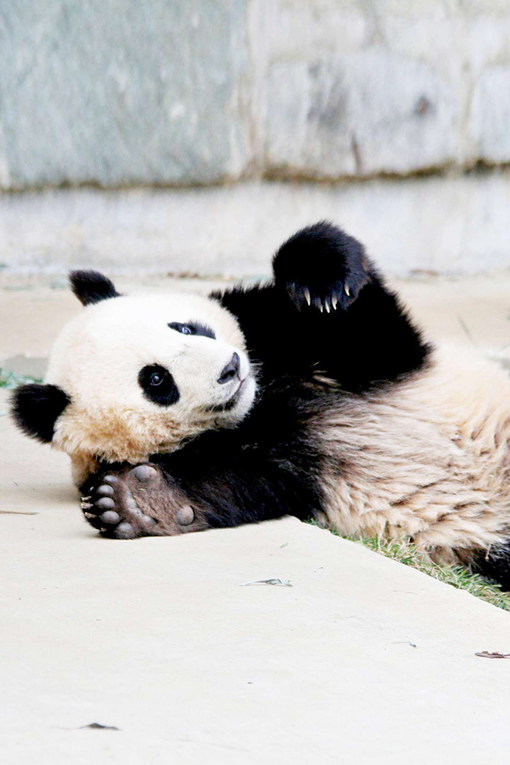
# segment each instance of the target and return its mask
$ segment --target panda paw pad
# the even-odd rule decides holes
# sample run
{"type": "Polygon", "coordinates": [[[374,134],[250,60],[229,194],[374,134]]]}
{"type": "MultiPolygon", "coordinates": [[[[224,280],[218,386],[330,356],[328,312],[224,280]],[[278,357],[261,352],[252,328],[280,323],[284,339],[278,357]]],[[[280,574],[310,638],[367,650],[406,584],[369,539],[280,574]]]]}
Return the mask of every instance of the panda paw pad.
{"type": "Polygon", "coordinates": [[[200,513],[192,508],[180,490],[170,484],[158,467],[145,464],[116,474],[104,474],[90,495],[82,498],[81,508],[89,524],[100,531],[102,536],[119,539],[130,539],[143,536],[175,535],[205,529],[207,525],[200,513]]]}

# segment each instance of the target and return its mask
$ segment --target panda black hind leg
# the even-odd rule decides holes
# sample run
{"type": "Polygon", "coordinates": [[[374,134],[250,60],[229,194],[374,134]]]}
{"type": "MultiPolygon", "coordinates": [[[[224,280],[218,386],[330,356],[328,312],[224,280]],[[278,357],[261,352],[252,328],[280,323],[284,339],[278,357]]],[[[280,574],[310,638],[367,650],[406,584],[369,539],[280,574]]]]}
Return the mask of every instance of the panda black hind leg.
{"type": "Polygon", "coordinates": [[[499,584],[504,592],[510,592],[510,538],[506,543],[492,547],[488,552],[480,552],[471,563],[471,569],[475,572],[499,584]]]}

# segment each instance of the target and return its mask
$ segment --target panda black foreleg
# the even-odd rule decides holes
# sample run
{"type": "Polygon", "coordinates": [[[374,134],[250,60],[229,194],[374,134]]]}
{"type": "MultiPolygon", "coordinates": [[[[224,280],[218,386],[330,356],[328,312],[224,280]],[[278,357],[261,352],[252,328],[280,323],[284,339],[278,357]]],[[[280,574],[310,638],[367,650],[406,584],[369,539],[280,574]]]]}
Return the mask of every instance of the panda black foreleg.
{"type": "Polygon", "coordinates": [[[273,289],[260,294],[261,308],[254,313],[260,324],[259,336],[250,316],[241,317],[241,327],[244,320],[260,356],[275,376],[287,371],[303,376],[317,371],[339,383],[344,390],[363,391],[378,383],[393,381],[405,374],[420,369],[427,359],[429,348],[395,295],[388,289],[359,242],[332,225],[323,222],[299,232],[285,243],[274,256],[273,266],[275,279],[273,289]]]}
{"type": "Polygon", "coordinates": [[[303,520],[312,517],[319,501],[315,495],[311,481],[302,483],[290,472],[276,468],[261,465],[256,469],[234,469],[186,482],[179,481],[179,485],[189,499],[191,506],[199,507],[210,528],[231,527],[279,518],[285,515],[293,515],[303,520]]]}
{"type": "Polygon", "coordinates": [[[230,527],[272,519],[291,514],[303,519],[311,518],[322,502],[314,475],[318,470],[316,459],[311,453],[281,462],[256,453],[248,454],[242,451],[235,454],[229,453],[226,458],[197,463],[188,456],[183,459],[181,455],[154,455],[152,464],[124,467],[118,470],[106,469],[87,485],[87,496],[82,504],[85,519],[105,536],[126,539],[142,536],[161,535],[171,536],[209,528],[230,527]]]}
{"type": "Polygon", "coordinates": [[[203,434],[174,453],[166,455],[154,455],[150,458],[159,464],[187,497],[192,504],[202,508],[210,527],[233,526],[276,518],[289,514],[304,520],[313,516],[323,505],[323,454],[312,430],[302,422],[307,422],[310,410],[315,410],[315,403],[300,395],[300,386],[293,392],[285,388],[268,396],[257,404],[252,415],[236,429],[212,431],[203,434]]]}

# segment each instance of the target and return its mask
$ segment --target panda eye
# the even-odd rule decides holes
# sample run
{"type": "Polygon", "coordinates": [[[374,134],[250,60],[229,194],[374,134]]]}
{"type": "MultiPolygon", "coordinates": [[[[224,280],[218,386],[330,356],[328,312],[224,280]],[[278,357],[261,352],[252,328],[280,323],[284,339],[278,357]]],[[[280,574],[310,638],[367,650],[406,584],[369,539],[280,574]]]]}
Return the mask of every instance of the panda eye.
{"type": "Polygon", "coordinates": [[[150,376],[149,381],[149,385],[152,387],[156,387],[162,384],[164,379],[163,375],[157,372],[153,372],[150,376]]]}
{"type": "Polygon", "coordinates": [[[157,364],[143,366],[138,375],[138,382],[143,391],[145,397],[152,402],[162,406],[168,406],[177,402],[180,398],[180,394],[173,377],[169,371],[164,367],[157,364]]]}
{"type": "Polygon", "coordinates": [[[176,322],[172,322],[167,325],[172,329],[184,335],[192,335],[208,337],[212,339],[216,339],[215,333],[208,327],[196,322],[187,324],[176,322]]]}
{"type": "Polygon", "coordinates": [[[189,335],[196,334],[196,329],[191,325],[174,322],[167,325],[171,328],[184,335],[189,335]]]}

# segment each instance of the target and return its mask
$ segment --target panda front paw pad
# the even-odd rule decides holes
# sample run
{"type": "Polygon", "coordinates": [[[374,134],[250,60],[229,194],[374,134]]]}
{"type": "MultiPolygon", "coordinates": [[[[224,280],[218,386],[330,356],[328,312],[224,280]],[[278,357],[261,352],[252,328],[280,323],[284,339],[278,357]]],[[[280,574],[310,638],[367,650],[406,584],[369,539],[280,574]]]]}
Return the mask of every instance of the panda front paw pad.
{"type": "Polygon", "coordinates": [[[119,473],[103,475],[90,495],[82,498],[81,506],[84,516],[90,525],[99,530],[102,536],[119,539],[131,539],[144,536],[170,536],[206,529],[207,525],[199,512],[194,510],[179,490],[168,482],[159,468],[151,465],[141,465],[119,473]]]}

